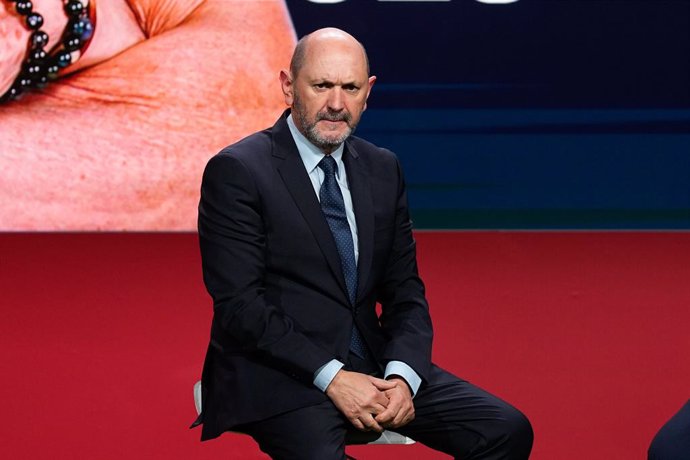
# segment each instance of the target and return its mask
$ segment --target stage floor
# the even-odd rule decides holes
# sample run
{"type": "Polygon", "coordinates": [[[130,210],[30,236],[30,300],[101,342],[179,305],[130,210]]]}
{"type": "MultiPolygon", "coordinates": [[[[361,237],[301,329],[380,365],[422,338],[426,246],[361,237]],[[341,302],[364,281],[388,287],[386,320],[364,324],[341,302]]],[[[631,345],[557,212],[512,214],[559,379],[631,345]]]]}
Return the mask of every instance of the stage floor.
{"type": "MultiPolygon", "coordinates": [[[[690,398],[690,232],[489,232],[417,232],[420,271],[426,283],[435,329],[435,362],[513,403],[531,419],[535,432],[534,460],[643,459],[654,432],[690,398]]],[[[247,436],[228,434],[215,441],[199,443],[200,431],[187,429],[195,417],[191,386],[199,377],[209,331],[211,304],[202,282],[196,234],[5,234],[0,234],[0,338],[2,409],[0,429],[4,459],[265,459],[247,436]]],[[[445,457],[418,444],[413,446],[365,446],[348,449],[358,459],[436,459],[445,457]]]]}

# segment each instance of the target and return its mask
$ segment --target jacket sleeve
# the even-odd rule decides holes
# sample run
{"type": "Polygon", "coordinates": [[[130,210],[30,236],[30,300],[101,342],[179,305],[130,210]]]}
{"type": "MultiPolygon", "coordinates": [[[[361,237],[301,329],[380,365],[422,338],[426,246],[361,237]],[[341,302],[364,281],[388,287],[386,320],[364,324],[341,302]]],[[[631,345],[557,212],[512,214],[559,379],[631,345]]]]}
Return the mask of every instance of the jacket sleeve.
{"type": "Polygon", "coordinates": [[[250,171],[241,160],[232,155],[222,152],[210,160],[203,175],[199,208],[198,227],[204,282],[214,302],[214,327],[218,328],[223,336],[221,342],[231,344],[232,352],[240,352],[259,357],[263,362],[277,367],[291,375],[311,380],[315,371],[333,358],[332,354],[311,342],[282,310],[267,302],[265,298],[263,281],[266,275],[265,256],[266,247],[265,224],[262,215],[261,194],[250,171]]]}
{"type": "Polygon", "coordinates": [[[396,159],[396,169],[398,180],[397,200],[395,215],[394,237],[391,251],[388,258],[383,279],[379,286],[377,299],[382,307],[380,322],[388,340],[383,356],[384,361],[402,361],[408,365],[426,382],[431,364],[431,357],[433,330],[423,283],[418,274],[416,255],[416,245],[412,232],[412,223],[410,219],[404,180],[400,166],[396,159]]]}

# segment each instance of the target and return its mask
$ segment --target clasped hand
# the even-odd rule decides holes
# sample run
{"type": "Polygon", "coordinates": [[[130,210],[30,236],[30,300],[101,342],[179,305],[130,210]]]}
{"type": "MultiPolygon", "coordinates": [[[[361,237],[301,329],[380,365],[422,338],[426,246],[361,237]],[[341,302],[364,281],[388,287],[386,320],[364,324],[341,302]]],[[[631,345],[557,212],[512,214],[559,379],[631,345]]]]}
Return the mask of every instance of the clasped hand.
{"type": "Polygon", "coordinates": [[[341,369],[327,388],[326,393],[336,406],[357,429],[364,431],[372,431],[381,432],[385,429],[403,426],[414,419],[414,407],[410,390],[404,379],[396,377],[386,380],[355,372],[347,371],[341,369]]]}

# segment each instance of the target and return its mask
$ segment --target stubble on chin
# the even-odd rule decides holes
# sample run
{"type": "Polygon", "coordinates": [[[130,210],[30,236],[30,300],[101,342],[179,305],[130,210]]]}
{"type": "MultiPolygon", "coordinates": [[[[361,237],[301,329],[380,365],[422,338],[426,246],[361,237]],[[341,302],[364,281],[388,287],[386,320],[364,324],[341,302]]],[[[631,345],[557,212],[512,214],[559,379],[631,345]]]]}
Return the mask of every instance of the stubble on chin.
{"type": "Polygon", "coordinates": [[[339,146],[348,138],[352,131],[349,125],[345,132],[335,137],[328,137],[320,133],[316,125],[316,123],[308,126],[306,138],[315,145],[325,151],[333,151],[339,146]]]}

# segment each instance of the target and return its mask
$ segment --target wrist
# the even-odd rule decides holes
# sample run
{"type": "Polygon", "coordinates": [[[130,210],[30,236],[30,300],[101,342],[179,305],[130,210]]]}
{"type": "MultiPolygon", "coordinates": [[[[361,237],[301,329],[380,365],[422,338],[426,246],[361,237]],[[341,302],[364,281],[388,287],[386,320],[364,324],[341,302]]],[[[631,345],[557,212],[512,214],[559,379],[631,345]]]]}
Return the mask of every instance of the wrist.
{"type": "Polygon", "coordinates": [[[343,374],[346,371],[341,368],[335,375],[331,380],[327,386],[324,391],[325,394],[330,397],[330,393],[334,390],[335,387],[337,387],[338,381],[343,374]]]}

